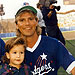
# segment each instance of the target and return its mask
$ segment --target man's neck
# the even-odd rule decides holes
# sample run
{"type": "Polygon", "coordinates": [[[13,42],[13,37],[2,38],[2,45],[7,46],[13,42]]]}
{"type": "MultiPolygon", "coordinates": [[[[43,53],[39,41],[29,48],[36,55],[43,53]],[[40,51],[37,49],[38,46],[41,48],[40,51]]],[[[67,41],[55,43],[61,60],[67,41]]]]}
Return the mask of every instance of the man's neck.
{"type": "Polygon", "coordinates": [[[37,35],[30,37],[26,37],[27,39],[27,45],[30,49],[31,48],[34,46],[38,39],[38,35],[37,35]]]}

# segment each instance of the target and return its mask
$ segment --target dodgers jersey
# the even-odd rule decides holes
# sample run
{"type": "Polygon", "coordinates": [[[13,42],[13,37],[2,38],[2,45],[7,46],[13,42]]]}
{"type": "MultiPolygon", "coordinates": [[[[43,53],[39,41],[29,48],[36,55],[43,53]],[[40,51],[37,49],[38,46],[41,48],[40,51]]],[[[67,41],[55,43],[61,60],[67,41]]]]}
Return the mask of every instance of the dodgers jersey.
{"type": "Polygon", "coordinates": [[[57,40],[53,38],[45,36],[40,35],[37,42],[36,43],[33,48],[31,48],[27,47],[25,59],[26,59],[26,64],[30,66],[31,70],[31,71],[33,74],[34,75],[57,75],[57,72],[60,66],[62,66],[68,73],[74,68],[75,64],[75,60],[71,53],[64,47],[62,43],[61,43],[57,40]]]}

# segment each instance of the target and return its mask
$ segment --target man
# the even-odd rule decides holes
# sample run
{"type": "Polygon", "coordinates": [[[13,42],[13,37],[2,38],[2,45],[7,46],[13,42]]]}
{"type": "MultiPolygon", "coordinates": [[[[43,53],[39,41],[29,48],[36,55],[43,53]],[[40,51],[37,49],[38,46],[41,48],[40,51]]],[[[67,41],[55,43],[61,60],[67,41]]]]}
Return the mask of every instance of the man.
{"type": "Polygon", "coordinates": [[[50,6],[48,7],[43,7],[42,11],[44,22],[45,20],[46,29],[48,36],[55,38],[59,40],[65,45],[65,40],[58,26],[58,23],[56,11],[54,5],[50,4],[50,6]]]}
{"type": "Polygon", "coordinates": [[[0,66],[2,64],[1,61],[1,59],[5,52],[5,45],[4,41],[0,38],[0,66]]]}
{"type": "Polygon", "coordinates": [[[25,57],[26,61],[26,64],[29,65],[33,74],[34,75],[57,75],[57,72],[60,66],[61,66],[69,73],[73,73],[71,74],[75,75],[75,59],[71,54],[71,53],[67,51],[65,47],[57,40],[53,38],[45,36],[40,35],[41,31],[40,30],[40,26],[39,28],[38,23],[37,12],[35,8],[31,6],[26,6],[21,8],[17,11],[17,12],[15,16],[16,27],[17,31],[17,35],[19,38],[19,36],[23,37],[25,36],[27,40],[27,45],[26,56],[25,54],[26,58],[25,57]]]}
{"type": "Polygon", "coordinates": [[[45,35],[46,37],[46,33],[45,28],[46,28],[44,20],[43,21],[43,16],[41,11],[42,5],[39,3],[37,3],[37,11],[38,23],[40,26],[42,30],[42,35],[45,35]]]}

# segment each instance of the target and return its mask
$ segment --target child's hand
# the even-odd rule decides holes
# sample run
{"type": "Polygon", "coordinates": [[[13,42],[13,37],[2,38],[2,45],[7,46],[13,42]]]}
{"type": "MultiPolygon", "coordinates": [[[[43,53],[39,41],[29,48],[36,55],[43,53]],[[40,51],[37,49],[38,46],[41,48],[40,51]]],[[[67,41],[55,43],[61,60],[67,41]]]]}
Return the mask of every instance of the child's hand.
{"type": "Polygon", "coordinates": [[[71,75],[75,75],[75,67],[74,67],[71,72],[73,74],[71,75]]]}

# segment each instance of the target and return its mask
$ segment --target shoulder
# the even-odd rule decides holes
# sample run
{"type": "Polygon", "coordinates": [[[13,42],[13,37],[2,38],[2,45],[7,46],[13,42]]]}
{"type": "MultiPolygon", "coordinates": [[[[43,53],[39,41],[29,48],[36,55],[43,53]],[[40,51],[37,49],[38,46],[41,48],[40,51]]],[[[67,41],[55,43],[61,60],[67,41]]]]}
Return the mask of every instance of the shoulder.
{"type": "Polygon", "coordinates": [[[24,68],[25,72],[26,75],[32,75],[30,68],[28,65],[24,64],[24,68]]]}
{"type": "Polygon", "coordinates": [[[30,67],[28,65],[24,64],[24,69],[30,69],[30,67]]]}
{"type": "Polygon", "coordinates": [[[42,38],[43,40],[51,43],[51,42],[54,43],[59,43],[59,41],[55,38],[53,38],[49,36],[42,36],[42,38]]]}
{"type": "Polygon", "coordinates": [[[39,9],[37,9],[37,15],[42,14],[41,10],[39,9]]]}
{"type": "Polygon", "coordinates": [[[5,43],[1,38],[0,40],[0,44],[5,45],[5,43]]]}
{"type": "Polygon", "coordinates": [[[41,41],[41,43],[47,46],[48,46],[48,49],[50,47],[55,48],[59,48],[59,47],[64,45],[58,40],[54,38],[46,36],[42,36],[41,41]]]}
{"type": "Polygon", "coordinates": [[[5,42],[1,39],[0,37],[0,42],[5,42]]]}
{"type": "Polygon", "coordinates": [[[0,40],[0,49],[2,56],[5,52],[5,43],[1,38],[0,40]]]}
{"type": "Polygon", "coordinates": [[[1,37],[0,40],[1,41],[2,41],[1,37]]]}
{"type": "Polygon", "coordinates": [[[3,75],[1,74],[5,72],[5,70],[3,66],[0,70],[0,75],[3,75]]]}

